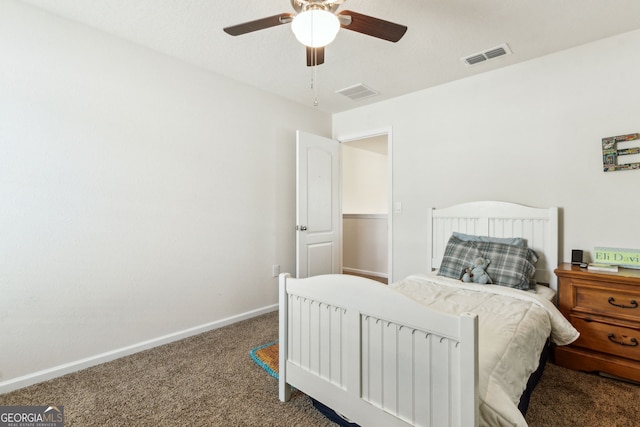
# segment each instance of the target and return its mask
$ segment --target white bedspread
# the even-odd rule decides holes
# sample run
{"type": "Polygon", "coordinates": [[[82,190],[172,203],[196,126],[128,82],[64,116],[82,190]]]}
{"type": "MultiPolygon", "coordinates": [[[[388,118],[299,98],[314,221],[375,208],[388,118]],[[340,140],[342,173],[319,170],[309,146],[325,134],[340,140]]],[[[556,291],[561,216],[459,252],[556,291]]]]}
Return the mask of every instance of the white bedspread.
{"type": "Polygon", "coordinates": [[[433,275],[415,275],[390,285],[394,289],[429,307],[454,314],[469,312],[477,314],[479,322],[479,376],[480,424],[486,426],[527,426],[526,421],[518,409],[518,404],[530,376],[538,367],[540,354],[549,335],[557,345],[566,345],[577,339],[579,334],[563,316],[548,298],[548,292],[545,296],[495,285],[478,285],[433,275]]]}

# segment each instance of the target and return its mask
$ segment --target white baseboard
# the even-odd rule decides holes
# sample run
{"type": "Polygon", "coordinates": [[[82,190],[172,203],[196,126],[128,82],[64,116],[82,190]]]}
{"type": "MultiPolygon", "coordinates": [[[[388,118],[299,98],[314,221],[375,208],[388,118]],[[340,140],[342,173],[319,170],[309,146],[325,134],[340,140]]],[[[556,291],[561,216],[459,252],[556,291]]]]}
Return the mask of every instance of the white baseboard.
{"type": "Polygon", "coordinates": [[[388,278],[388,274],[384,273],[377,272],[365,270],[346,267],[342,268],[343,273],[348,273],[365,275],[383,278],[388,278]]]}
{"type": "Polygon", "coordinates": [[[237,315],[156,338],[75,361],[5,381],[0,383],[0,394],[4,394],[15,390],[81,370],[104,363],[142,351],[196,335],[277,310],[278,304],[269,306],[247,312],[237,315]]]}

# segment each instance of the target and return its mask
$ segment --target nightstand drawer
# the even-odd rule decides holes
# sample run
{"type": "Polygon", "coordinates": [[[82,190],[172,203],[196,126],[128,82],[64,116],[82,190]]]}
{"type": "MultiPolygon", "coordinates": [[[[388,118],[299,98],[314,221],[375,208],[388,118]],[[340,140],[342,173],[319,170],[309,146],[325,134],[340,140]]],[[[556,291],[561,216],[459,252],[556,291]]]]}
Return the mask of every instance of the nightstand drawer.
{"type": "Polygon", "coordinates": [[[580,333],[580,337],[574,344],[574,345],[617,356],[640,361],[640,330],[635,328],[628,327],[591,320],[590,318],[577,315],[571,315],[569,320],[580,333]]]}
{"type": "Polygon", "coordinates": [[[620,290],[609,289],[605,287],[595,286],[590,282],[574,279],[573,283],[575,291],[575,310],[596,313],[618,318],[623,318],[627,320],[640,322],[640,298],[638,298],[638,293],[627,292],[620,290]]]}

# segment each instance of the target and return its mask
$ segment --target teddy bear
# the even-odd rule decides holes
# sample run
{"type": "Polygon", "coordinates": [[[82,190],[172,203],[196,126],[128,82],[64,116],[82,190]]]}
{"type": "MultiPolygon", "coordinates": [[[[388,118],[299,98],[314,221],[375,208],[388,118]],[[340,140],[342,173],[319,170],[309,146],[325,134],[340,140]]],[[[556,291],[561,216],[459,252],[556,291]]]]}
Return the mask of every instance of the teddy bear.
{"type": "Polygon", "coordinates": [[[462,277],[462,282],[472,282],[482,284],[491,284],[492,280],[486,272],[485,269],[489,266],[490,261],[481,257],[477,257],[473,262],[473,267],[467,268],[465,272],[462,277]]]}

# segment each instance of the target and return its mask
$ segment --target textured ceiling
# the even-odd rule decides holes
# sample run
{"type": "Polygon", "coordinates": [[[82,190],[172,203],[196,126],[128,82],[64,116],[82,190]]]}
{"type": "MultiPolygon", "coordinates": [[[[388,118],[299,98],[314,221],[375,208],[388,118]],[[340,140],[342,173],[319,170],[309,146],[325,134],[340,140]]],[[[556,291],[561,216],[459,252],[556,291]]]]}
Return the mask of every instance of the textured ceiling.
{"type": "MultiPolygon", "coordinates": [[[[640,0],[427,0],[347,0],[339,10],[351,10],[408,26],[408,31],[402,40],[395,44],[342,29],[335,41],[326,48],[325,63],[316,69],[316,89],[320,110],[333,113],[380,101],[576,46],[606,37],[640,28],[640,0]],[[471,67],[464,65],[460,58],[500,45],[506,42],[514,53],[471,67]],[[361,82],[381,94],[355,102],[334,92],[361,82]]],[[[288,24],[236,37],[223,33],[224,27],[293,10],[289,0],[254,0],[232,1],[210,0],[23,0],[23,1],[122,38],[308,106],[313,106],[315,92],[311,89],[312,69],[305,66],[305,48],[295,40],[288,24]]]]}

